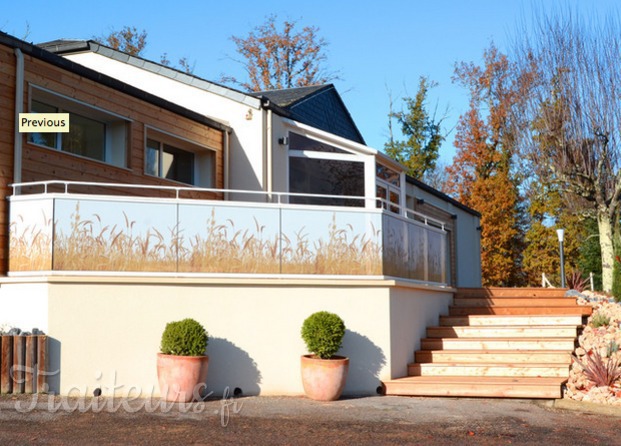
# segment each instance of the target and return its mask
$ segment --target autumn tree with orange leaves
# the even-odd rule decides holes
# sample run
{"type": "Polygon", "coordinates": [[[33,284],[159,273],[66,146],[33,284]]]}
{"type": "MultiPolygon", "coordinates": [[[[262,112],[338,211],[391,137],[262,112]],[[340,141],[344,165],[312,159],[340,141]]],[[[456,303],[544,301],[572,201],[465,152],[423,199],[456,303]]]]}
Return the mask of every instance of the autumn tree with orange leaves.
{"type": "Polygon", "coordinates": [[[142,31],[138,31],[136,27],[126,25],[120,30],[112,31],[107,35],[99,38],[97,37],[93,38],[98,42],[104,44],[114,49],[136,56],[140,56],[147,44],[147,32],[143,29],[142,31]]]}
{"type": "Polygon", "coordinates": [[[236,51],[243,59],[235,60],[244,66],[248,80],[243,82],[234,77],[226,76],[222,78],[223,82],[237,85],[248,91],[260,91],[317,85],[328,83],[339,78],[337,74],[325,70],[324,65],[327,59],[325,52],[327,42],[319,36],[317,27],[307,26],[298,31],[296,21],[284,20],[281,30],[276,22],[277,17],[273,15],[268,17],[265,23],[256,27],[244,38],[235,36],[231,37],[236,46],[236,51]]]}
{"type": "Polygon", "coordinates": [[[484,63],[482,67],[471,63],[461,63],[456,67],[454,80],[469,90],[470,99],[469,110],[460,117],[454,144],[458,151],[452,163],[447,169],[449,178],[447,186],[451,193],[463,203],[481,213],[481,246],[482,280],[484,286],[514,286],[523,284],[521,255],[524,245],[523,234],[524,214],[518,189],[519,179],[514,156],[516,152],[514,131],[516,115],[512,111],[522,99],[530,77],[516,72],[514,65],[492,45],[484,54],[484,63]]]}

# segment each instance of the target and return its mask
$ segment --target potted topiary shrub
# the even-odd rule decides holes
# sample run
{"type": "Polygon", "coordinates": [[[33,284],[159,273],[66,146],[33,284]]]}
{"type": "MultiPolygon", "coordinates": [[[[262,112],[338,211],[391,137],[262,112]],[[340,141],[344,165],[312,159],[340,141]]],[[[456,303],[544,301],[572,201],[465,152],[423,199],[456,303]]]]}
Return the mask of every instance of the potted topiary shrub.
{"type": "Polygon", "coordinates": [[[193,319],[188,318],[183,320],[169,323],[165,327],[161,340],[161,351],[157,356],[157,371],[161,397],[167,401],[180,402],[189,402],[195,399],[200,399],[205,388],[208,368],[208,357],[205,352],[208,342],[208,333],[200,323],[193,319]]]}
{"type": "Polygon", "coordinates": [[[301,356],[301,371],[304,390],[309,398],[322,401],[335,401],[341,396],[346,381],[349,364],[349,358],[335,355],[341,347],[345,331],[345,325],[343,321],[338,315],[325,311],[319,311],[310,316],[302,323],[301,336],[311,354],[301,356]]]}

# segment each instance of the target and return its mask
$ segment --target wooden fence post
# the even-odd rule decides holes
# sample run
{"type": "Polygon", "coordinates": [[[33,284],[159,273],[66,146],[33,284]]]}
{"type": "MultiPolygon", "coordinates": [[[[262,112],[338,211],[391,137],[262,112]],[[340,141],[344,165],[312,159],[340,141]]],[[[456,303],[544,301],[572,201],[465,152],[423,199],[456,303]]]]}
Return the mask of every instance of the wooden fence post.
{"type": "Polygon", "coordinates": [[[13,336],[0,336],[1,343],[0,368],[0,392],[4,394],[11,393],[13,388],[12,386],[11,371],[13,364],[13,336]]]}
{"type": "Polygon", "coordinates": [[[13,394],[24,393],[25,385],[25,357],[26,337],[22,336],[13,336],[13,368],[12,372],[13,384],[13,394]]]}
{"type": "Polygon", "coordinates": [[[30,336],[26,336],[25,360],[24,381],[24,393],[34,393],[35,386],[36,382],[35,373],[35,369],[37,357],[37,336],[30,336]]]}
{"type": "Polygon", "coordinates": [[[37,362],[36,391],[37,393],[47,392],[47,374],[48,370],[47,357],[47,336],[43,335],[39,335],[37,338],[37,362]]]}

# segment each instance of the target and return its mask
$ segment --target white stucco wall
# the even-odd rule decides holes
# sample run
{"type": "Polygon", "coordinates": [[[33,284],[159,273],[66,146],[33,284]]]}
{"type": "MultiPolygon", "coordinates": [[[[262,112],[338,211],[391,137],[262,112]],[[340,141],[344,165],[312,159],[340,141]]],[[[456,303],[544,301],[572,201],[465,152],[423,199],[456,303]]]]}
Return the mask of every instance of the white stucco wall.
{"type": "Polygon", "coordinates": [[[37,280],[31,282],[27,279],[20,279],[14,281],[10,279],[4,279],[0,287],[0,326],[5,324],[11,327],[17,327],[25,331],[31,331],[34,327],[47,332],[48,328],[48,309],[47,284],[37,280]]]}
{"type": "Polygon", "coordinates": [[[393,377],[407,376],[407,364],[413,362],[415,351],[420,349],[420,340],[426,337],[426,327],[439,325],[439,315],[448,315],[448,308],[452,301],[453,294],[449,292],[426,291],[422,288],[413,293],[406,288],[395,288],[391,291],[390,304],[391,362],[390,366],[393,377]]]}
{"type": "MultiPolygon", "coordinates": [[[[43,277],[35,290],[27,283],[21,284],[22,290],[31,290],[39,303],[47,301],[50,364],[48,369],[55,373],[49,379],[51,389],[62,394],[89,395],[98,387],[106,395],[126,396],[140,394],[144,397],[159,395],[156,371],[156,359],[162,332],[167,322],[193,317],[205,326],[211,336],[207,351],[210,357],[207,387],[217,395],[222,395],[226,389],[241,388],[245,395],[303,395],[300,377],[300,356],[307,352],[299,333],[304,319],[316,311],[324,310],[338,313],[346,323],[347,330],[340,354],[350,357],[350,369],[344,395],[374,395],[382,380],[403,376],[428,323],[437,322],[438,315],[446,310],[451,295],[450,290],[426,290],[421,286],[384,280],[228,279],[43,277]]],[[[22,312],[27,312],[31,301],[19,300],[22,312]]]]}

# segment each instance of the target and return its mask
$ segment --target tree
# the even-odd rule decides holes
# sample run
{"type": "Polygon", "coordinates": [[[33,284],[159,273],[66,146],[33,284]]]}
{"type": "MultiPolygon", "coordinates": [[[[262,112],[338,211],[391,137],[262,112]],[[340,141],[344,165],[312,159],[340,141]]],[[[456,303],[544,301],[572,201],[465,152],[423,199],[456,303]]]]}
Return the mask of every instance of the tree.
{"type": "Polygon", "coordinates": [[[524,247],[523,234],[524,217],[518,190],[519,178],[514,167],[514,156],[516,152],[516,143],[513,131],[515,125],[512,110],[520,103],[529,77],[516,71],[516,67],[492,45],[484,54],[484,64],[481,68],[472,63],[461,63],[456,67],[454,80],[469,90],[470,106],[468,111],[460,117],[455,140],[457,152],[452,165],[447,168],[449,175],[448,188],[460,201],[481,213],[481,255],[483,284],[487,286],[494,285],[513,286],[522,284],[521,255],[524,247]]]}
{"type": "Polygon", "coordinates": [[[393,111],[392,98],[390,102],[389,125],[390,138],[383,148],[386,154],[407,167],[406,173],[416,179],[423,180],[427,172],[433,172],[436,166],[436,162],[439,156],[439,149],[445,137],[442,133],[441,125],[443,118],[436,120],[435,116],[430,116],[426,108],[426,103],[429,89],[437,85],[422,76],[419,81],[419,87],[415,97],[404,97],[405,110],[397,112],[393,111]],[[399,124],[404,140],[395,140],[392,128],[393,118],[399,124]]]}
{"type": "Polygon", "coordinates": [[[106,36],[99,38],[93,38],[98,42],[131,55],[140,56],[147,44],[147,33],[144,29],[139,32],[135,27],[131,27],[126,25],[119,31],[112,31],[106,36]]]}
{"type": "Polygon", "coordinates": [[[222,77],[223,82],[236,84],[249,91],[260,91],[317,85],[328,83],[339,78],[337,74],[325,71],[324,64],[327,59],[325,52],[328,43],[318,35],[319,27],[307,26],[300,31],[296,29],[297,21],[284,20],[281,30],[276,23],[277,17],[273,15],[268,17],[265,23],[256,27],[244,38],[235,36],[230,37],[236,46],[236,51],[243,58],[237,61],[244,67],[248,77],[248,81],[240,81],[234,77],[222,77]]]}
{"type": "Polygon", "coordinates": [[[525,236],[525,248],[523,254],[523,269],[527,284],[531,286],[537,286],[541,284],[542,272],[555,285],[560,285],[560,261],[559,244],[556,229],[562,227],[565,231],[564,249],[565,259],[565,271],[579,270],[585,274],[594,270],[586,266],[586,260],[581,251],[588,237],[588,229],[583,218],[567,207],[555,185],[533,180],[525,187],[527,196],[529,224],[525,236]]]}
{"type": "MultiPolygon", "coordinates": [[[[134,56],[141,56],[147,45],[147,31],[143,29],[140,33],[135,27],[131,27],[126,25],[119,31],[111,31],[108,35],[101,37],[94,37],[95,41],[108,46],[112,48],[134,56]]],[[[194,71],[194,65],[189,63],[187,57],[180,58],[176,66],[172,66],[167,53],[163,53],[160,57],[160,64],[177,69],[191,75],[194,71]]]]}
{"type": "Polygon", "coordinates": [[[597,22],[580,22],[567,12],[549,17],[536,16],[534,30],[525,30],[516,46],[516,52],[520,66],[536,73],[524,112],[533,124],[532,128],[523,128],[520,134],[525,153],[539,176],[547,181],[556,183],[564,198],[585,215],[594,217],[597,221],[602,260],[602,282],[605,291],[611,291],[613,284],[614,248],[613,242],[614,230],[619,231],[621,192],[621,104],[618,93],[621,89],[621,66],[619,59],[621,48],[620,22],[612,15],[604,25],[597,22]]]}

